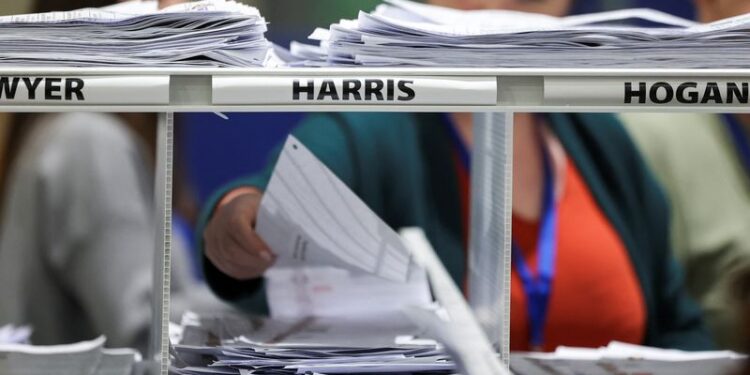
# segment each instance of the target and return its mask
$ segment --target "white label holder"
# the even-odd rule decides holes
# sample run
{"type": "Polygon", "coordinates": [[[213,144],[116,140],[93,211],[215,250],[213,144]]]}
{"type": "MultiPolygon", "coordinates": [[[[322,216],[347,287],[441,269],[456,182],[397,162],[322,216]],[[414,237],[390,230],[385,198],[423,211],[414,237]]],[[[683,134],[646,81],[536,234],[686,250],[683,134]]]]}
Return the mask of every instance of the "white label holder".
{"type": "Polygon", "coordinates": [[[257,104],[280,105],[374,105],[393,106],[416,105],[495,105],[497,101],[497,77],[463,77],[417,76],[384,76],[339,75],[329,76],[213,76],[213,105],[240,105],[257,104]]]}

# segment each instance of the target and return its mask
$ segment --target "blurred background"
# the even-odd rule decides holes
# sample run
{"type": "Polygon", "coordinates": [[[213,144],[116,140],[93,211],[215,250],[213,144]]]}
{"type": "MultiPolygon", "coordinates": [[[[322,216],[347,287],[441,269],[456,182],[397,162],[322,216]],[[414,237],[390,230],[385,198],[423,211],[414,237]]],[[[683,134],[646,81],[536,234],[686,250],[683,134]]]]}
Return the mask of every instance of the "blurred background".
{"type": "MultiPolygon", "coordinates": [[[[299,113],[267,114],[260,113],[248,114],[228,114],[230,120],[224,120],[213,114],[182,114],[178,116],[177,143],[176,147],[179,169],[178,183],[181,187],[175,201],[175,206],[183,221],[180,226],[185,233],[185,238],[193,238],[190,232],[202,205],[216,189],[239,176],[252,174],[266,164],[267,156],[272,148],[281,142],[304,114],[299,113]]],[[[359,10],[370,10],[378,4],[380,0],[323,0],[309,1],[287,0],[243,1],[257,7],[270,23],[268,37],[271,41],[286,47],[291,40],[306,41],[307,36],[317,27],[326,26],[342,18],[355,18],[359,10]]],[[[682,0],[579,0],[575,11],[581,13],[628,7],[647,7],[661,10],[686,18],[692,18],[694,13],[691,2],[682,0]]],[[[27,13],[31,7],[32,0],[0,1],[0,15],[27,13]]],[[[6,144],[6,138],[0,130],[0,144],[6,144]]],[[[0,113],[0,124],[4,120],[0,113]]]]}
{"type": "MultiPolygon", "coordinates": [[[[257,171],[265,163],[265,159],[271,145],[278,144],[303,114],[270,115],[264,114],[231,114],[228,122],[212,114],[196,114],[180,116],[179,148],[186,178],[190,185],[199,206],[213,190],[235,177],[257,171]]],[[[326,26],[342,18],[354,18],[360,9],[367,10],[374,8],[380,1],[376,0],[323,0],[309,1],[287,0],[244,1],[258,8],[270,23],[268,37],[276,43],[285,46],[292,40],[305,41],[307,36],[315,27],[326,26]]],[[[627,7],[650,7],[688,18],[693,18],[693,9],[690,2],[682,0],[587,0],[578,2],[577,12],[587,12],[627,7]]],[[[31,0],[0,1],[0,15],[28,12],[31,0]]]]}
{"type": "MultiPolygon", "coordinates": [[[[197,253],[195,244],[189,242],[196,237],[193,232],[200,208],[219,187],[239,177],[253,174],[265,166],[271,149],[280,144],[290,131],[303,117],[305,113],[228,113],[228,121],[212,113],[179,114],[177,118],[176,141],[177,170],[175,203],[176,217],[176,230],[182,239],[187,242],[186,247],[197,253]]],[[[287,46],[291,40],[306,41],[307,36],[317,27],[324,27],[343,18],[356,18],[359,10],[371,10],[381,1],[375,0],[320,0],[310,1],[288,0],[243,1],[258,8],[269,23],[268,39],[282,46],[287,46]]],[[[656,9],[689,19],[695,17],[691,1],[682,0],[577,0],[576,12],[581,13],[615,9],[644,7],[656,9]]],[[[32,0],[2,0],[0,4],[0,15],[28,13],[31,7],[32,0]]],[[[14,138],[0,126],[0,147],[14,148],[14,138]]],[[[198,255],[194,253],[193,262],[189,262],[196,279],[200,279],[198,255]]],[[[0,113],[0,124],[10,122],[8,115],[0,113]]],[[[3,175],[4,154],[0,152],[0,175],[3,175]]]]}

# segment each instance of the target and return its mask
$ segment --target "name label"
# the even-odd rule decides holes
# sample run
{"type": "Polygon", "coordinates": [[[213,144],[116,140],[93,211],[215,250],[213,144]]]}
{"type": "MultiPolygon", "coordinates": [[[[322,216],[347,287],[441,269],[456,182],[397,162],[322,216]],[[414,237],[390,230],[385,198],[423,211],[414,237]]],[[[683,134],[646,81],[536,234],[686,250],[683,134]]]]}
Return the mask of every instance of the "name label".
{"type": "Polygon", "coordinates": [[[416,94],[413,87],[414,80],[403,79],[399,80],[391,79],[344,79],[340,80],[330,79],[323,79],[319,86],[314,79],[294,79],[292,86],[292,97],[294,101],[328,101],[386,101],[390,102],[399,101],[414,101],[416,94]]]}
{"type": "Polygon", "coordinates": [[[22,91],[22,95],[30,100],[34,100],[39,96],[41,100],[54,101],[81,101],[85,100],[83,92],[85,84],[84,80],[80,78],[20,77],[0,77],[0,99],[15,100],[19,90],[22,91]]]}
{"type": "Polygon", "coordinates": [[[609,106],[619,107],[638,106],[658,107],[663,106],[741,106],[750,104],[750,79],[716,79],[708,77],[688,79],[682,79],[634,78],[630,79],[578,77],[547,77],[545,81],[545,104],[554,105],[609,106]]]}
{"type": "Polygon", "coordinates": [[[78,77],[66,76],[10,76],[0,75],[0,105],[32,105],[36,104],[59,105],[74,105],[101,104],[122,105],[139,104],[144,105],[169,103],[169,76],[82,76],[78,77]]]}
{"type": "Polygon", "coordinates": [[[472,105],[495,105],[497,101],[497,81],[495,77],[445,77],[411,76],[385,77],[381,76],[287,77],[271,76],[267,77],[225,76],[213,77],[213,104],[220,105],[266,104],[291,105],[472,105]]]}
{"type": "Polygon", "coordinates": [[[641,104],[671,104],[675,103],[686,104],[748,104],[748,82],[719,82],[709,81],[699,87],[699,82],[685,82],[677,84],[661,81],[651,84],[642,81],[638,82],[624,82],[624,104],[636,103],[641,104]]]}

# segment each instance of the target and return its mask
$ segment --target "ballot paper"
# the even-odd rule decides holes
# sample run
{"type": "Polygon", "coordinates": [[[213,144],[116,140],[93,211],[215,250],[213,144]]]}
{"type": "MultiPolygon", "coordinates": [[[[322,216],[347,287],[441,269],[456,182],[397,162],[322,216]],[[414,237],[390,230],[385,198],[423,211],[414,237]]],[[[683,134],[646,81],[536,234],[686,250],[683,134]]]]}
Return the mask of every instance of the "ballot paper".
{"type": "Polygon", "coordinates": [[[750,38],[750,14],[705,25],[656,11],[645,9],[631,9],[565,17],[558,17],[504,10],[485,10],[465,11],[402,0],[387,0],[371,12],[360,12],[356,20],[342,20],[325,29],[317,29],[308,37],[318,45],[291,44],[290,51],[296,57],[288,62],[294,66],[361,66],[384,67],[397,66],[529,68],[746,68],[750,66],[750,38]]]}
{"type": "Polygon", "coordinates": [[[398,311],[409,305],[426,305],[432,301],[424,269],[417,265],[399,235],[384,222],[333,173],[298,140],[291,135],[283,148],[262,200],[256,224],[256,231],[276,255],[275,265],[266,274],[269,303],[273,317],[324,316],[348,316],[354,314],[378,314],[389,311],[398,311]]]}
{"type": "Polygon", "coordinates": [[[270,58],[270,43],[265,39],[266,22],[255,8],[230,0],[204,0],[175,5],[159,11],[155,1],[132,1],[101,9],[88,8],[74,11],[19,15],[0,17],[0,65],[46,66],[77,66],[81,67],[102,66],[176,67],[183,66],[238,67],[261,66],[270,58]]]}
{"type": "Polygon", "coordinates": [[[736,373],[747,360],[746,356],[727,351],[689,352],[674,350],[653,348],[617,342],[612,342],[605,348],[582,348],[560,347],[553,353],[511,353],[511,368],[515,374],[531,374],[548,375],[566,374],[589,375],[633,374],[666,375],[685,375],[728,374],[736,373]]]}
{"type": "Polygon", "coordinates": [[[263,197],[257,220],[256,230],[277,256],[275,268],[295,268],[305,266],[332,267],[379,276],[396,282],[405,282],[416,266],[410,253],[397,233],[384,222],[329,169],[319,160],[294,136],[289,136],[283,148],[263,197]]]}
{"type": "Polygon", "coordinates": [[[136,363],[141,361],[140,353],[132,349],[104,349],[106,339],[102,336],[93,340],[66,345],[44,346],[35,346],[24,344],[0,344],[0,374],[29,375],[45,374],[76,375],[84,374],[99,375],[131,375],[136,363]]]}
{"type": "Polygon", "coordinates": [[[367,373],[405,373],[438,374],[455,372],[455,366],[439,344],[427,339],[416,340],[414,336],[423,335],[404,315],[394,314],[360,320],[355,317],[346,319],[320,318],[307,318],[296,321],[290,320],[225,315],[201,318],[182,327],[185,334],[183,342],[173,347],[173,374],[295,374],[318,373],[329,374],[346,373],[350,374],[367,373]]]}
{"type": "MultiPolygon", "coordinates": [[[[377,314],[357,313],[342,316],[258,317],[221,314],[212,316],[185,314],[180,327],[173,330],[179,341],[171,350],[175,374],[234,374],[250,372],[279,374],[302,373],[405,373],[426,374],[459,373],[470,375],[503,375],[508,373],[500,363],[499,359],[471,314],[465,301],[419,229],[411,228],[402,231],[402,235],[417,260],[427,268],[439,302],[421,306],[410,305],[401,311],[381,311],[377,314]],[[283,349],[285,355],[271,357],[262,353],[283,349]],[[420,355],[404,354],[407,349],[423,350],[420,355]],[[361,353],[355,357],[345,353],[361,353]]],[[[353,296],[346,303],[356,303],[357,297],[353,296]]]]}
{"type": "Polygon", "coordinates": [[[203,358],[212,358],[209,365],[199,364],[173,369],[173,373],[186,375],[209,374],[308,374],[312,373],[325,374],[373,374],[394,373],[403,374],[407,373],[420,374],[449,374],[455,372],[455,367],[446,354],[434,345],[408,345],[366,348],[350,347],[285,345],[281,346],[238,342],[220,346],[210,350],[180,346],[174,348],[178,353],[183,352],[199,351],[203,358]]]}
{"type": "Polygon", "coordinates": [[[407,306],[424,306],[430,304],[432,300],[426,276],[423,271],[413,271],[406,283],[387,280],[361,272],[353,272],[342,268],[326,267],[298,267],[272,270],[266,274],[266,288],[271,315],[275,317],[297,317],[301,316],[336,317],[378,315],[391,311],[398,311],[407,306]]]}
{"type": "Polygon", "coordinates": [[[28,344],[31,336],[32,331],[31,327],[25,326],[17,327],[13,325],[6,325],[1,327],[0,328],[0,345],[5,344],[28,344]]]}
{"type": "MultiPolygon", "coordinates": [[[[180,341],[171,351],[174,374],[273,374],[402,373],[425,374],[461,373],[469,375],[504,375],[508,373],[500,363],[499,359],[471,314],[465,301],[419,229],[411,228],[401,231],[404,241],[413,252],[416,260],[427,268],[439,302],[421,306],[411,305],[400,311],[381,311],[376,314],[357,312],[342,316],[258,317],[250,317],[225,314],[210,316],[185,315],[180,327],[174,330],[180,341]]],[[[338,304],[357,304],[357,296],[351,296],[347,301],[334,301],[338,304]]]]}

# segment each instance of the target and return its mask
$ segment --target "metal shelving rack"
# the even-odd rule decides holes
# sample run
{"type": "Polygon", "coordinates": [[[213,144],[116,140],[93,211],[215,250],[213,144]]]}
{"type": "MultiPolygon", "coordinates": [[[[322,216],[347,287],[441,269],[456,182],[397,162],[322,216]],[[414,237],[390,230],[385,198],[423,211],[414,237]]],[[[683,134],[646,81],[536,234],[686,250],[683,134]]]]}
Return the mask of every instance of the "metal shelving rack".
{"type": "Polygon", "coordinates": [[[749,112],[748,94],[749,70],[623,69],[467,69],[421,68],[290,68],[286,69],[120,68],[53,68],[1,67],[0,72],[0,112],[159,112],[156,187],[157,217],[161,236],[158,240],[155,267],[155,292],[154,353],[159,372],[166,374],[168,366],[168,338],[173,148],[173,112],[372,111],[431,112],[475,112],[475,146],[472,180],[470,287],[471,303],[477,317],[507,364],[509,335],[511,174],[512,166],[512,125],[514,112],[613,112],[636,111],[749,112]],[[317,100],[293,100],[293,81],[319,83],[330,79],[336,86],[347,80],[366,80],[407,80],[416,93],[410,101],[366,99],[334,100],[330,97],[317,100]],[[8,99],[7,83],[22,77],[44,78],[41,88],[50,83],[52,91],[30,97],[20,82],[16,98],[8,99]],[[82,96],[66,95],[66,77],[83,81],[82,96]],[[706,96],[708,86],[720,93],[706,96]]]}

